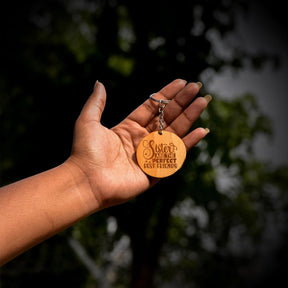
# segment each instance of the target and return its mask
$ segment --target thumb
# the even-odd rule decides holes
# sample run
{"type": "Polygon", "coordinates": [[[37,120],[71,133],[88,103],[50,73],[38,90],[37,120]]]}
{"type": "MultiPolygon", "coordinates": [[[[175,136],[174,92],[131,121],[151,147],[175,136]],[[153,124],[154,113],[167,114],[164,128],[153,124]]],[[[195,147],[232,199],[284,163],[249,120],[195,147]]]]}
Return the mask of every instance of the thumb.
{"type": "Polygon", "coordinates": [[[100,122],[102,114],[104,110],[106,102],[106,91],[104,85],[97,80],[94,86],[94,88],[93,92],[85,104],[82,110],[80,117],[81,118],[86,121],[96,120],[96,121],[100,122]]]}

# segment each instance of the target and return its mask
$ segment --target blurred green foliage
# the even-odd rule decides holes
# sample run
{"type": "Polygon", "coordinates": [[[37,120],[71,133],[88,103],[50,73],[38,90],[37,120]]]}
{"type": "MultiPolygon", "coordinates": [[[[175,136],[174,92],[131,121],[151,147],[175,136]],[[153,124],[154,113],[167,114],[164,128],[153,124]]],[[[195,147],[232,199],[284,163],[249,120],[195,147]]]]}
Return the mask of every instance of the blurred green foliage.
{"type": "MultiPolygon", "coordinates": [[[[210,287],[258,287],[271,282],[284,281],[283,273],[269,278],[265,270],[255,273],[255,266],[265,254],[265,235],[278,232],[287,219],[287,167],[275,167],[254,157],[254,141],[258,135],[272,136],[271,121],[262,112],[254,96],[248,94],[222,101],[220,95],[213,95],[213,101],[192,128],[201,126],[210,128],[211,133],[189,153],[184,168],[175,175],[163,181],[147,192],[126,204],[103,211],[84,220],[7,264],[0,272],[0,287],[88,287],[210,287]]],[[[130,1],[50,0],[5,1],[0,11],[1,43],[0,64],[0,183],[3,185],[57,165],[69,156],[74,123],[97,78],[105,84],[108,94],[107,104],[102,122],[109,127],[117,123],[153,92],[175,78],[197,81],[203,72],[216,73],[225,67],[241,69],[247,62],[259,69],[264,61],[276,59],[267,55],[254,55],[237,47],[225,55],[218,52],[214,38],[224,41],[226,36],[234,31],[236,14],[247,12],[247,2],[238,0],[168,2],[162,1],[130,1]]],[[[284,231],[276,240],[288,239],[284,231]]],[[[281,257],[280,265],[287,263],[287,257],[281,257]]],[[[207,92],[204,86],[201,90],[202,95],[207,92]]],[[[282,245],[283,250],[287,252],[287,245],[282,245]]]]}

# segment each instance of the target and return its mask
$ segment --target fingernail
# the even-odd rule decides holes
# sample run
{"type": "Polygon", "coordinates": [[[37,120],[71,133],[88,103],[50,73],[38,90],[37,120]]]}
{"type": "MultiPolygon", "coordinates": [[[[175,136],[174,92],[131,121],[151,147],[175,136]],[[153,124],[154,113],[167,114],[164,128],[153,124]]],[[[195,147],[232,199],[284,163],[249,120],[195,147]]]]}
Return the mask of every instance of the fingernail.
{"type": "Polygon", "coordinates": [[[97,79],[94,85],[94,90],[96,88],[99,81],[97,79]]]}
{"type": "Polygon", "coordinates": [[[204,97],[208,103],[212,100],[212,96],[208,94],[209,95],[205,95],[204,97]]]}
{"type": "Polygon", "coordinates": [[[207,135],[210,131],[208,128],[205,128],[206,134],[207,135]]]}
{"type": "Polygon", "coordinates": [[[200,82],[195,83],[199,86],[199,89],[204,85],[200,82]]]}

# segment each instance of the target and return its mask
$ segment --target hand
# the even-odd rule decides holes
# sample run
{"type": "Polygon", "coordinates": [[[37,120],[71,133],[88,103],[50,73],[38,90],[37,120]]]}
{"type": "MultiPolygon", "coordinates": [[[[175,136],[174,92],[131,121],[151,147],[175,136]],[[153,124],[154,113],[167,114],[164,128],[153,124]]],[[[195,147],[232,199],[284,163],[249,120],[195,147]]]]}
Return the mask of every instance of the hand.
{"type": "MultiPolygon", "coordinates": [[[[106,99],[105,87],[97,81],[93,92],[84,107],[76,123],[72,154],[66,162],[54,168],[0,188],[0,234],[5,236],[0,238],[0,247],[5,247],[0,254],[0,266],[28,249],[61,231],[100,209],[127,201],[146,190],[159,179],[148,177],[138,166],[135,154],[138,144],[149,133],[158,129],[158,103],[148,99],[119,124],[110,130],[102,126],[100,122],[106,99]]],[[[198,128],[185,136],[192,124],[205,108],[211,98],[207,97],[200,97],[191,102],[198,92],[200,87],[195,83],[186,84],[184,80],[175,80],[156,94],[153,98],[173,100],[165,107],[165,129],[175,133],[182,138],[188,150],[201,140],[207,133],[206,129],[198,128]]]]}
{"type": "MultiPolygon", "coordinates": [[[[147,176],[140,168],[137,163],[136,156],[136,149],[141,140],[149,133],[158,129],[158,112],[159,104],[149,99],[148,99],[119,124],[111,129],[102,126],[100,122],[102,113],[104,109],[106,100],[106,94],[104,86],[100,82],[96,82],[93,92],[84,107],[75,125],[74,140],[71,157],[65,163],[77,169],[79,173],[84,173],[90,185],[90,192],[81,191],[81,193],[92,193],[90,198],[97,202],[93,204],[98,210],[127,201],[146,190],[152,185],[158,181],[158,179],[147,176]]],[[[200,97],[196,99],[190,104],[197,94],[200,88],[199,84],[195,83],[190,83],[186,86],[186,81],[178,79],[170,83],[153,96],[156,98],[173,100],[165,107],[165,124],[164,129],[174,133],[181,137],[188,151],[208,133],[206,129],[198,128],[186,135],[194,121],[198,118],[209,102],[209,98],[200,97]]]]}

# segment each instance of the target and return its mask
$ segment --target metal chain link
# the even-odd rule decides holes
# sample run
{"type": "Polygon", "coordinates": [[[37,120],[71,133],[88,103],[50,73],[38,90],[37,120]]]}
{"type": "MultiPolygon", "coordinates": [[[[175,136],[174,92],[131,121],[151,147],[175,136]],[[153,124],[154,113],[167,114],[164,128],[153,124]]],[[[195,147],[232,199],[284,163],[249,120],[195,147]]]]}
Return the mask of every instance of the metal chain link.
{"type": "Polygon", "coordinates": [[[153,96],[157,93],[154,93],[150,95],[149,98],[159,103],[159,133],[161,136],[163,132],[164,116],[164,110],[165,106],[172,100],[159,99],[161,100],[157,99],[156,100],[153,96]]]}
{"type": "Polygon", "coordinates": [[[163,101],[164,100],[160,100],[159,105],[159,133],[161,136],[163,132],[164,116],[164,109],[166,105],[163,101]]]}

